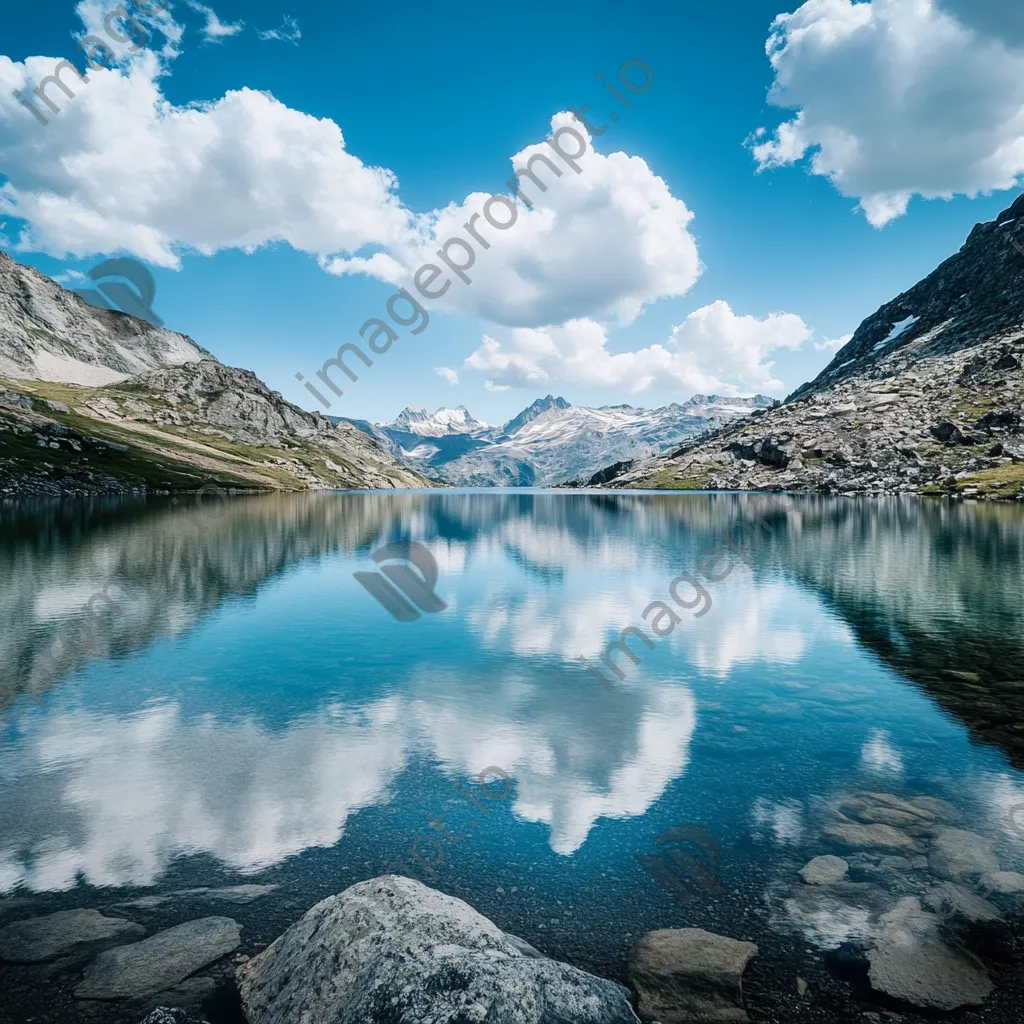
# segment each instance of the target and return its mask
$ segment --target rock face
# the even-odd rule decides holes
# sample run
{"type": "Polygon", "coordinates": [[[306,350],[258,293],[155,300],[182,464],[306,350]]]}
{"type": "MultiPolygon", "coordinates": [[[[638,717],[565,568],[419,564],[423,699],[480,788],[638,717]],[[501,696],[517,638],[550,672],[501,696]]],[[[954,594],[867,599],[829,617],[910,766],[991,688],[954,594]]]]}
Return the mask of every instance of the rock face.
{"type": "Polygon", "coordinates": [[[868,953],[870,983],[877,991],[923,1008],[950,1011],[963,1006],[980,1005],[992,991],[992,984],[982,964],[968,952],[947,944],[940,936],[938,918],[921,910],[916,898],[905,898],[880,919],[882,934],[868,953]]]}
{"type": "Polygon", "coordinates": [[[810,885],[827,885],[840,883],[845,878],[849,869],[849,863],[844,859],[829,855],[814,858],[798,872],[803,881],[810,885]]]}
{"type": "Polygon", "coordinates": [[[93,946],[113,941],[131,942],[145,935],[144,927],[123,918],[105,916],[95,910],[79,909],[59,912],[10,924],[0,930],[0,958],[11,962],[30,963],[48,961],[93,946]]]}
{"type": "Polygon", "coordinates": [[[39,379],[97,386],[166,366],[172,366],[212,356],[187,336],[160,328],[128,314],[94,307],[33,268],[19,264],[0,251],[0,377],[39,379]]]}
{"type": "Polygon", "coordinates": [[[656,457],[643,459],[615,476],[609,486],[745,490],[778,489],[846,494],[927,493],[1024,500],[1024,369],[1024,256],[1009,242],[1024,241],[1024,195],[995,221],[976,226],[962,249],[923,281],[867,318],[820,376],[797,389],[781,406],[724,427],[715,434],[656,457]]]}
{"type": "Polygon", "coordinates": [[[239,925],[230,918],[208,917],[182,924],[158,933],[145,940],[102,953],[86,968],[82,982],[75,988],[75,996],[81,999],[109,1000],[142,998],[172,988],[190,975],[218,959],[237,947],[240,940],[239,925]]]}
{"type": "Polygon", "coordinates": [[[508,935],[464,903],[404,877],[384,876],[356,885],[318,904],[267,949],[237,971],[244,1010],[250,1024],[314,1021],[348,1024],[399,1022],[405,1024],[453,1024],[477,1020],[489,1024],[539,1024],[563,1020],[583,1024],[636,1024],[625,988],[542,956],[521,940],[508,935]]]}
{"type": "Polygon", "coordinates": [[[663,929],[647,933],[639,942],[631,957],[630,978],[638,994],[640,1011],[646,1017],[657,1019],[662,1024],[689,1024],[699,1022],[743,1022],[748,1019],[742,1003],[742,979],[745,969],[758,952],[756,944],[736,940],[698,929],[663,929]]]}

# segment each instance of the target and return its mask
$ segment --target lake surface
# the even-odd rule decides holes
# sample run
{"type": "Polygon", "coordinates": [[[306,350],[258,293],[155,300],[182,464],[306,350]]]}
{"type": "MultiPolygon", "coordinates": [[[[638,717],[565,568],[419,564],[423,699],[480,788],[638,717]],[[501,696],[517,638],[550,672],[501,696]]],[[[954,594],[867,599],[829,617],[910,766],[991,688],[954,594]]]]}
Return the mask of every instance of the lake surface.
{"type": "MultiPolygon", "coordinates": [[[[70,907],[125,907],[150,929],[211,912],[239,919],[249,950],[263,947],[317,900],[391,867],[455,895],[551,955],[622,980],[629,947],[650,928],[696,925],[760,943],[750,1000],[819,969],[824,992],[830,952],[870,930],[880,901],[922,888],[927,869],[879,863],[894,850],[849,847],[829,832],[839,803],[858,791],[948,801],[962,826],[989,837],[1004,869],[1024,871],[1024,508],[935,502],[663,493],[452,491],[240,497],[225,501],[147,498],[8,507],[0,511],[3,745],[0,751],[0,891],[20,916],[70,907]],[[436,562],[438,610],[398,620],[353,574],[382,572],[372,552],[400,541],[422,543],[436,562]],[[803,900],[797,869],[825,852],[847,857],[871,904],[803,900]],[[232,905],[190,888],[275,884],[253,903],[232,905]],[[627,626],[629,650],[609,655],[622,679],[600,657],[627,626]]],[[[928,842],[910,829],[918,858],[928,842]]]]}

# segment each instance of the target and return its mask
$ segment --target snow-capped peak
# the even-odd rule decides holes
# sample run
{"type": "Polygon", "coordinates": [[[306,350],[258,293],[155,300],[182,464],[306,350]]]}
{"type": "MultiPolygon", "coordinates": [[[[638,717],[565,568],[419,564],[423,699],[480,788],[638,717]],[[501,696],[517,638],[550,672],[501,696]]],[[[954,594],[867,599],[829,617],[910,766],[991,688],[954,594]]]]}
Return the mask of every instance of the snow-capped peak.
{"type": "Polygon", "coordinates": [[[406,407],[393,422],[384,425],[395,429],[420,435],[437,437],[452,434],[470,433],[487,428],[487,424],[475,419],[463,405],[456,408],[440,408],[431,414],[422,408],[406,407]]]}

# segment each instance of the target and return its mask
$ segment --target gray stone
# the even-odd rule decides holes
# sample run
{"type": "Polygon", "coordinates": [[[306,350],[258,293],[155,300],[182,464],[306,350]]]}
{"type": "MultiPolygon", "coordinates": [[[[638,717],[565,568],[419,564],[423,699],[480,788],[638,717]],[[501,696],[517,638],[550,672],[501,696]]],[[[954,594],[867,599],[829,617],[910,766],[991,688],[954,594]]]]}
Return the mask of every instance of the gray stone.
{"type": "Polygon", "coordinates": [[[844,814],[864,824],[886,824],[901,828],[912,826],[925,826],[934,823],[934,815],[922,808],[892,795],[884,793],[862,792],[845,797],[839,801],[838,807],[844,814]]]}
{"type": "Polygon", "coordinates": [[[189,976],[237,947],[240,941],[239,926],[233,919],[222,917],[207,917],[179,925],[158,933],[142,941],[102,953],[86,968],[82,982],[75,988],[75,995],[81,999],[109,1000],[142,998],[173,987],[189,976]]]}
{"type": "Polygon", "coordinates": [[[44,962],[102,943],[135,941],[146,933],[143,927],[124,918],[106,917],[96,910],[76,909],[11,923],[0,930],[0,958],[11,962],[26,963],[44,962]]]}
{"type": "Polygon", "coordinates": [[[139,1024],[206,1024],[206,1022],[190,1016],[182,1008],[156,1007],[139,1024]]]}
{"type": "Polygon", "coordinates": [[[631,982],[638,994],[640,1012],[646,1017],[655,1018],[663,1024],[689,1024],[693,1022],[744,1022],[748,1019],[742,1002],[742,976],[749,963],[759,952],[755,943],[735,940],[697,928],[652,930],[642,937],[632,955],[629,969],[631,982]]]}
{"type": "Polygon", "coordinates": [[[847,861],[841,858],[829,855],[815,857],[798,872],[804,883],[812,885],[823,885],[836,884],[843,881],[849,869],[849,865],[847,861]]]}
{"type": "Polygon", "coordinates": [[[488,1024],[539,1024],[550,1021],[577,1021],[589,1024],[636,1024],[625,987],[548,958],[524,954],[523,947],[462,901],[404,877],[384,876],[354,885],[316,905],[262,953],[236,970],[243,1008],[249,1024],[297,1024],[302,1021],[353,1024],[387,1020],[413,1024],[484,1021],[488,1024]]]}
{"type": "Polygon", "coordinates": [[[939,918],[922,910],[915,898],[905,898],[880,919],[880,935],[868,953],[870,982],[874,990],[923,1008],[950,1011],[960,1007],[981,1005],[991,992],[993,987],[983,965],[969,952],[947,944],[939,934],[939,918]]]}
{"type": "Polygon", "coordinates": [[[1009,894],[1024,892],[1024,874],[1012,871],[996,871],[983,874],[980,880],[980,886],[990,892],[1009,894]]]}
{"type": "Polygon", "coordinates": [[[825,834],[837,839],[844,844],[854,848],[892,850],[906,850],[916,848],[914,839],[901,830],[886,824],[859,824],[851,822],[841,822],[828,825],[823,830],[825,834]]]}
{"type": "Polygon", "coordinates": [[[922,899],[923,905],[944,919],[957,919],[965,923],[985,923],[1001,920],[1002,916],[996,907],[970,890],[951,882],[942,882],[932,887],[922,899]]]}
{"type": "Polygon", "coordinates": [[[954,823],[962,819],[962,814],[959,809],[949,802],[935,797],[925,796],[917,796],[910,798],[907,802],[926,811],[938,820],[950,823],[954,823]]]}
{"type": "Polygon", "coordinates": [[[990,840],[976,833],[954,828],[939,828],[935,833],[929,853],[929,869],[938,877],[956,881],[967,875],[992,873],[1000,871],[1000,866],[991,849],[990,840]]]}

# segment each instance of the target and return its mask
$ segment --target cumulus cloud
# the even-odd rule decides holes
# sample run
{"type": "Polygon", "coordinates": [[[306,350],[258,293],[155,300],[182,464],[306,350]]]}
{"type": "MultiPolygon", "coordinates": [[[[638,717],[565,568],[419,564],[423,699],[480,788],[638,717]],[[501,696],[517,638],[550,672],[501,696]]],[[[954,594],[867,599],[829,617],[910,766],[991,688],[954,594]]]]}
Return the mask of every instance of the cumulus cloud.
{"type": "Polygon", "coordinates": [[[811,337],[811,331],[797,314],[771,313],[764,318],[735,314],[727,303],[720,300],[696,310],[673,329],[665,344],[654,344],[638,350],[615,353],[608,350],[608,327],[589,318],[571,320],[559,326],[513,329],[505,343],[486,335],[480,347],[466,359],[466,366],[487,376],[490,382],[512,387],[534,388],[557,384],[576,384],[640,392],[655,387],[731,395],[760,390],[780,390],[783,384],[773,376],[770,353],[779,348],[796,349],[811,337]]]}
{"type": "Polygon", "coordinates": [[[459,383],[457,370],[444,366],[434,367],[434,372],[443,379],[453,385],[457,385],[459,383]]]}
{"type": "MultiPolygon", "coordinates": [[[[512,157],[509,171],[530,168],[540,184],[520,175],[520,187],[530,204],[492,211],[495,219],[513,221],[506,230],[497,229],[479,217],[490,193],[472,193],[462,201],[417,217],[414,232],[388,252],[409,273],[427,262],[444,267],[436,252],[449,238],[460,237],[474,245],[474,263],[466,272],[469,284],[450,274],[451,286],[439,303],[442,308],[476,314],[498,324],[520,327],[562,322],[579,316],[612,315],[622,323],[632,322],[646,305],[660,298],[686,294],[702,271],[696,245],[687,228],[694,215],[641,158],[619,152],[603,155],[595,152],[586,130],[567,113],[556,114],[551,121],[551,133],[570,126],[586,143],[577,174],[544,142],[529,146],[512,157]],[[475,227],[487,244],[475,243],[464,225],[475,216],[475,227]]],[[[327,262],[327,269],[336,274],[368,273],[394,284],[392,265],[382,272],[360,260],[338,259],[327,262]]],[[[562,148],[571,154],[578,146],[570,136],[562,136],[562,148]]],[[[470,258],[455,248],[452,259],[468,264],[470,258]]]]}
{"type": "Polygon", "coordinates": [[[224,248],[251,250],[278,240],[317,256],[390,243],[408,232],[409,216],[397,198],[395,177],[386,169],[370,167],[347,151],[341,129],[333,122],[291,109],[267,94],[243,87],[214,102],[176,108],[163,97],[158,82],[163,66],[155,54],[141,49],[125,68],[94,68],[86,84],[65,73],[75,95],[70,99],[53,89],[61,109],[45,127],[11,95],[53,73],[53,57],[30,57],[20,64],[0,55],[0,163],[8,180],[0,189],[0,212],[25,221],[15,247],[60,256],[122,251],[161,266],[178,267],[183,250],[210,255],[224,248]]]}
{"type": "Polygon", "coordinates": [[[263,41],[275,40],[287,42],[297,45],[301,37],[301,32],[294,17],[285,15],[280,28],[262,31],[257,30],[258,37],[263,41]]]}
{"type": "Polygon", "coordinates": [[[842,195],[856,197],[869,222],[878,228],[906,212],[910,197],[948,198],[1012,188],[1024,170],[1024,47],[1019,5],[985,0],[884,0],[809,0],[794,12],[776,17],[766,47],[775,75],[768,99],[777,106],[798,111],[768,136],[762,128],[749,141],[760,170],[792,164],[810,155],[811,172],[827,177],[842,195]]]}

